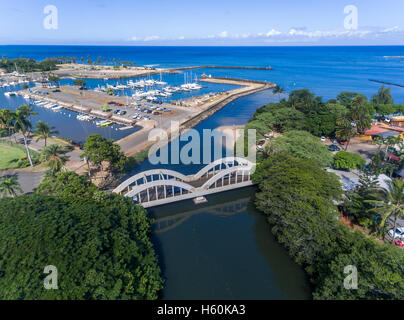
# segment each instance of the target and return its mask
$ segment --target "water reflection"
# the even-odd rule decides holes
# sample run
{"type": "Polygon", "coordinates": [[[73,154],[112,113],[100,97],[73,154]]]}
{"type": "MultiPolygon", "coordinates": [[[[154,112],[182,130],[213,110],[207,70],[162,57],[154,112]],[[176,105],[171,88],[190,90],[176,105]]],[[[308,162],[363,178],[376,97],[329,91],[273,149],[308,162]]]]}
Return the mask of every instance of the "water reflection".
{"type": "Polygon", "coordinates": [[[292,261],[285,250],[275,240],[263,215],[255,210],[252,201],[256,189],[251,187],[208,196],[208,203],[196,206],[191,200],[149,209],[149,213],[155,219],[153,241],[156,247],[166,283],[163,299],[311,299],[309,284],[302,269],[292,261]]]}

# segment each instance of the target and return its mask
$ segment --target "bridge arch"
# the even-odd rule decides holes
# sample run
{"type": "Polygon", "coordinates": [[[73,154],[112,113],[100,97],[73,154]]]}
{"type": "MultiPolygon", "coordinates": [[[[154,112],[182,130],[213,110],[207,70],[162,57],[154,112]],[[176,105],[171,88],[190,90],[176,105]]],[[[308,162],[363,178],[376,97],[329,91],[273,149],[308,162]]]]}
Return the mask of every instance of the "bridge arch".
{"type": "Polygon", "coordinates": [[[224,158],[218,159],[204,167],[199,172],[194,175],[195,179],[199,179],[210,171],[215,169],[216,166],[224,164],[226,165],[226,168],[230,168],[229,164],[232,164],[231,167],[235,167],[237,162],[237,166],[251,166],[256,165],[247,159],[238,157],[226,157],[228,158],[224,158]]]}
{"type": "Polygon", "coordinates": [[[255,164],[247,159],[238,157],[227,157],[215,161],[209,164],[193,175],[185,175],[175,171],[166,169],[154,169],[139,173],[131,177],[118,186],[113,192],[125,195],[136,200],[145,207],[149,207],[166,203],[189,199],[242,187],[252,185],[251,177],[251,173],[255,164]]]}
{"type": "MultiPolygon", "coordinates": [[[[180,189],[182,195],[184,189],[188,193],[193,193],[195,189],[194,187],[184,182],[175,180],[162,180],[158,181],[155,181],[140,185],[135,187],[124,196],[129,197],[133,197],[137,196],[140,203],[142,203],[141,198],[142,193],[146,191],[148,201],[146,202],[150,202],[150,191],[156,192],[156,199],[154,200],[159,200],[158,193],[157,193],[159,188],[163,186],[165,194],[164,197],[167,198],[167,187],[175,188],[176,187],[180,189]]],[[[175,197],[175,191],[172,196],[175,197]]]]}
{"type": "Polygon", "coordinates": [[[165,180],[164,176],[171,177],[173,177],[173,179],[177,179],[181,181],[188,181],[189,179],[190,178],[176,171],[165,169],[152,169],[154,170],[150,170],[139,173],[126,180],[115,189],[112,191],[115,193],[121,193],[123,192],[134,183],[138,181],[139,180],[143,179],[143,183],[141,184],[149,183],[148,178],[149,177],[159,176],[159,182],[162,175],[165,180]]]}
{"type": "Polygon", "coordinates": [[[208,189],[214,184],[218,181],[229,175],[231,175],[234,173],[236,173],[235,181],[234,185],[238,183],[238,179],[237,174],[241,172],[242,182],[250,180],[250,171],[252,168],[251,166],[247,166],[245,167],[231,167],[227,169],[223,170],[216,174],[207,181],[202,185],[201,189],[208,189]],[[245,179],[245,175],[246,171],[248,175],[247,179],[245,179]]]}

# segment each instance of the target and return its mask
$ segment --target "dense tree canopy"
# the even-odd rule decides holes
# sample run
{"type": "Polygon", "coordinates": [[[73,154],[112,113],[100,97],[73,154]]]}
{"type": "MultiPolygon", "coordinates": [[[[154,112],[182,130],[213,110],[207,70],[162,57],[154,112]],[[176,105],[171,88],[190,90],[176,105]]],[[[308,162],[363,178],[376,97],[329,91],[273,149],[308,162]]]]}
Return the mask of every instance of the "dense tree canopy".
{"type": "Polygon", "coordinates": [[[333,200],[339,200],[342,190],[337,177],[323,170],[317,161],[294,158],[290,155],[279,153],[267,159],[258,165],[253,179],[259,184],[259,191],[256,195],[256,205],[267,216],[273,232],[280,243],[286,247],[293,258],[306,269],[314,286],[313,298],[320,299],[404,299],[404,271],[402,267],[404,260],[404,253],[401,249],[377,242],[358,232],[354,233],[336,220],[337,212],[333,200]],[[354,265],[358,271],[358,290],[347,290],[344,286],[344,279],[348,276],[344,272],[344,267],[354,265]]]}
{"type": "Polygon", "coordinates": [[[327,248],[332,240],[330,236],[331,230],[335,228],[334,221],[337,214],[336,208],[332,203],[332,199],[338,199],[341,194],[341,185],[336,175],[327,172],[321,168],[317,161],[297,158],[285,153],[279,153],[262,162],[257,168],[254,174],[254,181],[258,183],[260,191],[256,196],[257,207],[266,214],[275,234],[280,242],[288,248],[292,256],[301,263],[309,263],[321,252],[327,248]]]}
{"type": "Polygon", "coordinates": [[[272,153],[282,152],[286,152],[298,158],[305,159],[312,159],[317,161],[323,166],[331,166],[333,156],[332,155],[324,144],[322,144],[319,138],[312,135],[306,131],[300,131],[294,130],[286,132],[283,136],[276,137],[271,145],[272,153]]]}
{"type": "Polygon", "coordinates": [[[376,104],[394,104],[394,101],[391,94],[390,87],[387,87],[387,88],[383,85],[384,86],[380,87],[377,93],[378,94],[373,95],[372,98],[372,102],[376,104]]]}
{"type": "Polygon", "coordinates": [[[0,200],[0,277],[0,299],[156,299],[162,287],[162,281],[153,247],[149,239],[151,223],[144,209],[136,205],[129,199],[116,195],[95,195],[96,188],[84,182],[83,178],[74,177],[73,173],[66,173],[45,183],[41,188],[46,194],[39,193],[0,200]],[[45,276],[44,269],[49,264],[58,268],[58,290],[45,290],[43,284],[45,276]],[[67,182],[66,191],[59,184],[63,182],[67,182]],[[78,187],[77,194],[73,187],[78,187]]]}
{"type": "Polygon", "coordinates": [[[0,62],[0,67],[10,72],[17,71],[21,73],[37,71],[44,71],[42,72],[56,70],[57,60],[52,58],[46,59],[41,62],[34,61],[36,60],[21,57],[16,59],[9,59],[3,56],[0,62]]]}

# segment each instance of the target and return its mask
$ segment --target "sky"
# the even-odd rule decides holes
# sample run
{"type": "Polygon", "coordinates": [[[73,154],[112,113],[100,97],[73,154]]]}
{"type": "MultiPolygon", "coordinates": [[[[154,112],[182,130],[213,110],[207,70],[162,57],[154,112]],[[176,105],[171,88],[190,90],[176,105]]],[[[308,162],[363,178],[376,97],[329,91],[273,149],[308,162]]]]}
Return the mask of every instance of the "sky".
{"type": "Polygon", "coordinates": [[[404,45],[404,0],[277,0],[147,0],[1,0],[2,8],[0,12],[0,44],[41,44],[118,45],[270,45],[404,45]]]}

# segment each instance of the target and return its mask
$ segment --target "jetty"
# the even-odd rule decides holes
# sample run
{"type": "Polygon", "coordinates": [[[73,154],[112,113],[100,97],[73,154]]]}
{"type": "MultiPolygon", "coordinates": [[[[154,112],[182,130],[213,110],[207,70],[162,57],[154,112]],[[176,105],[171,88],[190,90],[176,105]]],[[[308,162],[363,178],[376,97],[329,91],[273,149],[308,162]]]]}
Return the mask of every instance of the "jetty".
{"type": "Polygon", "coordinates": [[[383,81],[371,79],[369,79],[369,81],[383,84],[395,86],[400,87],[404,87],[404,85],[394,83],[383,81]]]}

